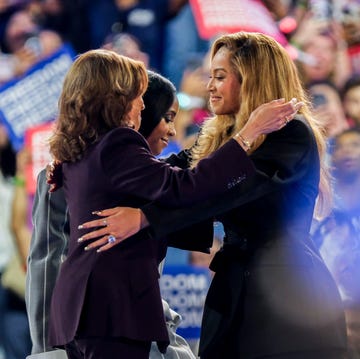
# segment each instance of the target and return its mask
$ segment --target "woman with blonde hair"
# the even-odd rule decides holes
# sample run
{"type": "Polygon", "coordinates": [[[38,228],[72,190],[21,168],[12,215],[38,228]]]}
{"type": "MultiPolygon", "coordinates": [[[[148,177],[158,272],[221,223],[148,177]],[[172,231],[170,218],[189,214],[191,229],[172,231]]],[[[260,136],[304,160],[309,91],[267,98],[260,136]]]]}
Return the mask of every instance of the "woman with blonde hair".
{"type": "MultiPolygon", "coordinates": [[[[295,359],[342,358],[346,350],[346,333],[343,309],[336,285],[310,238],[310,228],[314,214],[320,216],[325,214],[330,203],[330,189],[324,160],[325,140],[320,127],[312,115],[307,97],[300,82],[296,68],[284,49],[271,37],[258,33],[240,32],[219,37],[212,45],[210,79],[207,87],[214,116],[204,123],[196,144],[191,150],[192,166],[196,165],[201,158],[224,146],[237,133],[256,169],[256,175],[215,200],[205,201],[200,205],[174,210],[158,205],[143,206],[142,210],[131,208],[119,208],[103,211],[99,214],[108,221],[109,226],[85,235],[85,239],[103,236],[111,231],[120,241],[150,224],[152,232],[160,237],[205,219],[214,217],[223,223],[225,232],[224,244],[209,266],[215,273],[205,304],[200,343],[200,357],[206,359],[233,358],[278,358],[295,359]],[[248,116],[258,105],[274,98],[297,99],[304,103],[295,119],[279,130],[268,135],[246,136],[240,131],[247,123],[248,116]]],[[[100,237],[91,247],[103,246],[99,250],[105,251],[114,245],[106,243],[106,237],[100,237]]],[[[88,228],[98,225],[101,219],[84,225],[88,228]]],[[[197,241],[195,234],[190,240],[197,241]]]]}
{"type": "MultiPolygon", "coordinates": [[[[59,102],[59,115],[55,131],[50,140],[50,150],[55,160],[62,164],[57,173],[62,180],[70,219],[70,236],[66,261],[62,263],[52,296],[49,329],[49,343],[54,347],[64,347],[70,359],[104,359],[121,358],[148,359],[151,342],[156,341],[160,351],[164,353],[169,343],[158,281],[158,266],[165,254],[166,245],[164,240],[151,241],[147,231],[120,245],[112,252],[98,253],[86,250],[86,244],[79,240],[78,224],[93,219],[99,208],[118,205],[141,206],[154,200],[174,206],[190,205],[226,192],[234,178],[241,183],[254,174],[254,169],[244,150],[241,141],[236,137],[206,159],[200,161],[195,169],[181,170],[155,158],[146,140],[138,131],[141,124],[141,113],[144,108],[143,96],[148,84],[148,76],[144,64],[108,50],[91,50],[79,56],[72,65],[65,78],[59,102]],[[214,172],[214,167],[219,169],[220,173],[214,172]]],[[[270,132],[284,126],[284,118],[293,115],[296,107],[283,101],[272,101],[253,113],[247,128],[243,129],[244,136],[270,132]]],[[[167,137],[158,133],[154,142],[167,141],[167,137]]],[[[157,119],[171,122],[173,115],[166,114],[157,119]]],[[[108,235],[108,243],[114,243],[117,239],[112,235],[108,235]]]]}

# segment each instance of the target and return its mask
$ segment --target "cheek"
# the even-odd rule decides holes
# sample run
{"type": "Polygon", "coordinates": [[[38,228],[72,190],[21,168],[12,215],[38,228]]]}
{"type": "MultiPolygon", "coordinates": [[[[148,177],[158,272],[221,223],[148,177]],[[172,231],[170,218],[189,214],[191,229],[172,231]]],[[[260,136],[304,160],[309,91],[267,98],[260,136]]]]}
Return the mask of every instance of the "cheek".
{"type": "Polygon", "coordinates": [[[140,112],[142,111],[142,104],[139,102],[137,106],[137,111],[140,112]]]}
{"type": "Polygon", "coordinates": [[[169,125],[166,123],[164,119],[162,119],[158,125],[154,132],[156,131],[156,134],[158,138],[164,137],[168,133],[169,129],[169,125]]]}
{"type": "Polygon", "coordinates": [[[154,139],[152,133],[151,135],[146,138],[146,139],[149,144],[153,144],[154,143],[154,139]]]}
{"type": "Polygon", "coordinates": [[[348,111],[352,111],[355,112],[360,110],[360,102],[354,102],[353,101],[345,103],[345,105],[348,111]]]}
{"type": "Polygon", "coordinates": [[[164,136],[168,134],[170,130],[170,125],[168,124],[164,124],[166,125],[162,126],[162,136],[164,136]]]}
{"type": "Polygon", "coordinates": [[[150,142],[154,144],[154,143],[158,142],[161,136],[161,132],[158,127],[156,128],[152,131],[150,136],[148,138],[148,142],[150,142]]]}
{"type": "Polygon", "coordinates": [[[238,112],[240,108],[240,87],[237,85],[239,84],[233,84],[227,88],[226,95],[226,101],[228,105],[233,111],[234,112],[238,112]]]}

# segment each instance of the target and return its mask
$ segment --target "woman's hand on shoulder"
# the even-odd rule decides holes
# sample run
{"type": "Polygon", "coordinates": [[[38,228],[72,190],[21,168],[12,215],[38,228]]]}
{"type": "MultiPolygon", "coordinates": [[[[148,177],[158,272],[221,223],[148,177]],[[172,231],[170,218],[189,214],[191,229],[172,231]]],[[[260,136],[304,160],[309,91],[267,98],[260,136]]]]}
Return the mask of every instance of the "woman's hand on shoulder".
{"type": "Polygon", "coordinates": [[[246,139],[248,143],[253,143],[258,136],[276,131],[287,125],[294,117],[303,104],[302,102],[299,102],[294,98],[286,103],[284,99],[275,100],[261,105],[252,112],[249,119],[241,131],[241,136],[246,139]]]}

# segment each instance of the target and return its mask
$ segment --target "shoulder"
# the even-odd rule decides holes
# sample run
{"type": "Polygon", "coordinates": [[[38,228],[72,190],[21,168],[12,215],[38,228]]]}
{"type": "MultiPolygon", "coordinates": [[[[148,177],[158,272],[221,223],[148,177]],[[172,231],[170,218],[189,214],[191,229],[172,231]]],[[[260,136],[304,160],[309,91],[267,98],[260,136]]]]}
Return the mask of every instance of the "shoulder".
{"type": "Polygon", "coordinates": [[[291,143],[299,145],[303,144],[304,145],[314,144],[316,143],[312,128],[304,116],[298,115],[296,117],[280,130],[272,133],[267,136],[267,142],[280,141],[286,143],[291,143]]]}
{"type": "Polygon", "coordinates": [[[38,174],[37,179],[37,183],[38,187],[45,187],[44,184],[47,184],[46,179],[46,168],[43,168],[38,174]]]}
{"type": "Polygon", "coordinates": [[[297,116],[280,130],[268,134],[265,140],[251,155],[252,159],[262,163],[264,160],[268,163],[275,163],[278,167],[279,163],[283,166],[298,168],[299,165],[305,163],[307,164],[311,162],[316,163],[318,154],[316,140],[312,130],[306,119],[302,116],[297,116]]]}
{"type": "Polygon", "coordinates": [[[305,135],[312,135],[312,130],[310,125],[305,117],[301,115],[296,115],[294,119],[287,124],[284,128],[286,130],[287,128],[290,132],[292,131],[296,131],[301,133],[305,135]]]}
{"type": "Polygon", "coordinates": [[[303,136],[309,138],[313,138],[314,136],[311,126],[308,121],[304,116],[300,115],[296,115],[294,119],[287,124],[284,128],[284,132],[288,133],[289,134],[296,134],[296,136],[303,136]]]}
{"type": "Polygon", "coordinates": [[[147,143],[144,137],[137,131],[133,129],[126,127],[119,127],[112,130],[105,134],[102,140],[110,141],[120,141],[118,140],[125,141],[129,140],[132,141],[137,141],[147,143]]]}
{"type": "Polygon", "coordinates": [[[61,213],[65,212],[67,206],[64,193],[62,187],[57,189],[55,192],[49,192],[50,187],[47,182],[46,173],[46,168],[41,170],[37,178],[37,186],[34,200],[33,209],[33,213],[40,212],[45,213],[51,208],[52,212],[56,210],[61,213]]]}
{"type": "Polygon", "coordinates": [[[129,168],[129,163],[133,165],[142,163],[150,158],[154,159],[146,139],[138,132],[129,128],[117,128],[106,133],[91,153],[88,159],[91,163],[92,166],[98,165],[104,173],[111,174],[109,173],[115,174],[117,169],[122,168],[129,168]]]}
{"type": "Polygon", "coordinates": [[[48,197],[49,195],[49,186],[47,182],[46,175],[46,167],[39,172],[39,173],[37,177],[36,188],[35,197],[35,203],[39,201],[36,200],[38,198],[48,197]]]}
{"type": "Polygon", "coordinates": [[[130,128],[120,127],[110,131],[104,135],[102,139],[100,140],[99,147],[103,149],[116,146],[131,146],[131,145],[135,146],[144,147],[147,149],[150,149],[146,140],[139,132],[130,128]]]}

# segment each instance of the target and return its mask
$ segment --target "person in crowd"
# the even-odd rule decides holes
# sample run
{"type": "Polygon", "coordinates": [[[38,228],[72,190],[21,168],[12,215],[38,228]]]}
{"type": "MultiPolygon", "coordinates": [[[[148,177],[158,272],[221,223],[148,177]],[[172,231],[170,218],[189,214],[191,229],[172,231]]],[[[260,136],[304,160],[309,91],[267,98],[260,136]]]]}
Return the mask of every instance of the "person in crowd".
{"type": "Polygon", "coordinates": [[[8,66],[10,70],[8,71],[7,78],[3,80],[0,77],[0,81],[4,82],[22,75],[34,65],[41,60],[52,54],[61,47],[63,41],[60,35],[54,31],[43,29],[38,25],[27,9],[20,9],[12,14],[7,22],[2,41],[2,48],[3,52],[9,55],[8,66]]]}
{"type": "Polygon", "coordinates": [[[355,74],[348,79],[345,84],[342,90],[342,102],[346,117],[351,127],[356,127],[360,126],[360,74],[355,74]]]}
{"type": "Polygon", "coordinates": [[[107,37],[104,42],[102,48],[115,51],[120,54],[131,58],[143,62],[148,69],[149,67],[149,55],[142,51],[138,40],[137,38],[129,34],[123,32],[123,33],[112,34],[107,37]]]}
{"type": "Polygon", "coordinates": [[[330,215],[318,225],[313,237],[317,244],[321,255],[324,260],[336,283],[340,292],[344,308],[345,313],[348,343],[348,348],[347,359],[357,359],[360,354],[360,349],[359,345],[360,335],[359,327],[360,321],[360,287],[357,280],[360,273],[360,265],[359,220],[359,216],[349,216],[349,214],[340,210],[334,209],[330,215]]]}
{"type": "Polygon", "coordinates": [[[297,65],[300,71],[302,80],[306,84],[314,81],[325,80],[332,81],[339,90],[342,87],[352,71],[352,66],[350,57],[347,50],[347,44],[343,36],[343,32],[340,24],[333,19],[320,19],[315,16],[314,12],[308,10],[305,15],[301,20],[298,27],[292,35],[290,39],[291,43],[297,47],[306,54],[308,60],[305,62],[298,62],[297,65]]]}
{"type": "Polygon", "coordinates": [[[334,84],[329,81],[315,81],[308,85],[308,90],[311,97],[313,108],[314,106],[314,112],[317,118],[321,123],[327,137],[330,141],[335,136],[350,127],[347,120],[342,102],[340,93],[334,84]]]}
{"type": "Polygon", "coordinates": [[[93,232],[81,235],[83,240],[98,238],[86,247],[97,248],[97,252],[112,252],[125,239],[149,224],[153,235],[160,237],[196,222],[215,217],[223,223],[225,235],[223,248],[215,255],[210,267],[215,273],[205,304],[199,350],[201,359],[230,358],[300,358],[304,359],[343,358],[347,345],[345,318],[339,291],[330,273],[310,237],[310,228],[313,217],[327,214],[328,200],[331,194],[325,162],[326,144],[320,125],[313,116],[296,68],[286,51],[271,37],[257,33],[240,32],[219,37],[212,45],[210,79],[208,85],[210,101],[214,116],[204,123],[195,147],[190,151],[192,167],[202,158],[223,145],[246,124],[250,112],[259,104],[273,97],[296,98],[305,103],[297,117],[281,130],[245,143],[248,155],[257,171],[255,176],[215,200],[210,199],[190,208],[170,209],[168,204],[155,203],[137,208],[125,207],[99,211],[100,219],[80,224],[82,229],[97,227],[93,232]],[[117,238],[116,243],[108,243],[109,232],[117,238]],[[104,219],[108,226],[98,228],[104,219]]]}
{"type": "Polygon", "coordinates": [[[15,253],[11,259],[12,271],[12,275],[8,282],[8,318],[6,322],[7,330],[7,335],[11,340],[12,345],[8,348],[11,352],[5,358],[22,359],[31,353],[31,339],[25,301],[25,289],[26,261],[30,239],[29,208],[30,207],[29,196],[26,191],[26,182],[25,169],[30,160],[29,153],[24,149],[20,149],[16,155],[16,173],[14,179],[14,187],[13,198],[11,208],[11,220],[10,225],[14,241],[15,253]]]}
{"type": "MultiPolygon", "coordinates": [[[[110,358],[117,357],[148,358],[151,342],[156,341],[161,352],[165,352],[169,342],[160,295],[157,266],[164,257],[166,246],[165,241],[150,241],[146,232],[141,233],[137,240],[129,241],[117,251],[103,255],[86,249],[86,245],[79,236],[77,224],[93,218],[98,209],[106,205],[140,205],[157,199],[161,203],[177,205],[189,205],[226,192],[252,176],[253,169],[244,149],[243,136],[251,139],[285,126],[296,112],[298,107],[291,101],[277,100],[261,106],[251,114],[247,125],[226,144],[191,170],[179,170],[155,158],[150,152],[144,137],[137,132],[141,122],[141,112],[144,107],[142,96],[147,86],[147,74],[144,64],[111,51],[93,50],[80,55],[71,67],[65,78],[59,102],[59,115],[55,131],[50,140],[50,151],[56,161],[61,163],[62,178],[70,216],[70,237],[67,259],[62,263],[52,296],[49,331],[49,343],[55,347],[65,347],[67,354],[70,358],[110,358]]],[[[117,240],[114,236],[109,236],[109,243],[117,240]]]]}
{"type": "MultiPolygon", "coordinates": [[[[33,346],[32,351],[32,358],[36,358],[36,354],[48,352],[50,357],[54,353],[47,340],[48,334],[48,318],[51,295],[61,263],[66,256],[69,238],[69,215],[64,194],[62,189],[52,194],[48,193],[49,187],[46,181],[45,169],[38,175],[36,198],[33,208],[33,221],[35,226],[33,231],[28,261],[26,300],[33,346]]],[[[159,155],[168,144],[169,139],[175,135],[174,122],[179,107],[176,95],[176,90],[172,83],[158,73],[148,71],[149,82],[144,97],[145,108],[142,112],[142,119],[139,131],[147,140],[151,151],[154,155],[159,155]]],[[[184,339],[176,334],[176,329],[179,324],[180,318],[178,314],[170,309],[167,303],[163,299],[163,305],[167,328],[169,332],[170,344],[165,355],[159,352],[155,343],[151,345],[150,359],[160,358],[195,359],[194,355],[184,339]]]]}
{"type": "MultiPolygon", "coordinates": [[[[13,248],[12,245],[12,238],[10,230],[10,214],[12,190],[12,185],[11,180],[15,173],[15,152],[12,148],[8,138],[7,131],[4,125],[0,122],[0,179],[1,183],[0,190],[1,201],[0,202],[2,215],[0,229],[1,233],[0,240],[0,279],[11,257],[13,248]]],[[[6,295],[5,290],[0,281],[0,346],[4,348],[5,336],[4,320],[6,308],[6,295]]]]}
{"type": "Polygon", "coordinates": [[[93,48],[99,47],[110,33],[126,33],[138,38],[142,51],[149,55],[149,65],[151,69],[158,71],[162,73],[164,42],[164,33],[167,22],[170,18],[176,15],[187,2],[187,0],[149,0],[145,1],[141,0],[91,0],[88,4],[88,15],[90,26],[90,33],[93,48]],[[103,20],[98,22],[99,17],[103,20]]]}
{"type": "Polygon", "coordinates": [[[360,43],[360,25],[359,21],[360,13],[360,3],[356,1],[346,1],[336,1],[332,3],[334,10],[335,19],[342,25],[343,32],[343,36],[348,46],[348,53],[350,57],[352,68],[353,73],[360,73],[360,67],[358,51],[358,47],[360,43]]]}
{"type": "Polygon", "coordinates": [[[359,196],[360,190],[360,133],[359,128],[350,128],[337,135],[334,139],[334,143],[331,160],[333,179],[334,204],[332,212],[329,216],[315,226],[313,237],[315,242],[319,248],[320,253],[333,276],[339,289],[345,310],[349,344],[349,354],[347,358],[352,359],[358,358],[360,354],[359,340],[360,336],[359,326],[360,320],[360,287],[358,279],[360,272],[360,200],[359,196]]]}
{"type": "Polygon", "coordinates": [[[208,80],[209,66],[209,52],[204,56],[200,57],[200,55],[195,56],[189,61],[185,70],[182,76],[178,95],[180,104],[179,117],[177,123],[177,134],[176,139],[182,148],[190,148],[195,141],[200,127],[205,118],[209,117],[209,107],[208,109],[209,99],[208,93],[206,86],[208,80]]]}
{"type": "Polygon", "coordinates": [[[360,199],[357,195],[360,184],[359,137],[360,139],[359,128],[355,127],[344,131],[336,136],[334,142],[334,148],[331,156],[332,172],[334,180],[333,182],[334,190],[334,207],[348,213],[360,213],[360,199]]]}
{"type": "Polygon", "coordinates": [[[200,37],[193,11],[193,9],[188,0],[176,15],[166,22],[164,34],[164,43],[162,59],[162,73],[167,77],[175,84],[176,88],[180,89],[181,81],[184,72],[188,66],[189,60],[196,54],[206,54],[210,45],[210,40],[200,37]]]}
{"type": "Polygon", "coordinates": [[[25,267],[21,265],[21,260],[18,260],[16,244],[16,234],[12,229],[13,213],[12,209],[16,194],[23,183],[15,174],[18,176],[16,154],[9,139],[5,126],[1,122],[0,127],[0,161],[1,165],[0,176],[1,219],[0,232],[0,298],[0,344],[3,348],[4,354],[6,359],[23,359],[26,355],[30,353],[30,339],[29,330],[23,293],[23,285],[22,281],[25,277],[25,267]]]}
{"type": "Polygon", "coordinates": [[[14,182],[15,186],[12,208],[12,212],[11,227],[14,234],[17,251],[18,251],[21,264],[25,274],[27,263],[27,258],[29,250],[30,239],[32,230],[29,219],[29,210],[32,204],[32,197],[28,193],[26,187],[26,167],[31,161],[31,156],[27,148],[24,147],[17,151],[16,160],[16,174],[14,182]]]}
{"type": "MultiPolygon", "coordinates": [[[[53,31],[60,35],[64,42],[70,44],[76,53],[81,53],[90,49],[91,47],[91,39],[89,35],[90,26],[87,14],[88,5],[88,1],[84,0],[79,0],[75,1],[71,0],[36,0],[30,2],[28,6],[29,10],[41,28],[53,31]]],[[[99,17],[97,21],[103,21],[99,17]]]]}

